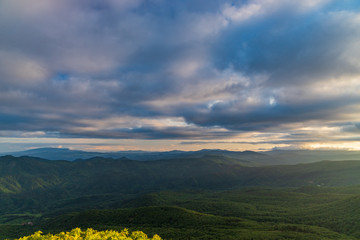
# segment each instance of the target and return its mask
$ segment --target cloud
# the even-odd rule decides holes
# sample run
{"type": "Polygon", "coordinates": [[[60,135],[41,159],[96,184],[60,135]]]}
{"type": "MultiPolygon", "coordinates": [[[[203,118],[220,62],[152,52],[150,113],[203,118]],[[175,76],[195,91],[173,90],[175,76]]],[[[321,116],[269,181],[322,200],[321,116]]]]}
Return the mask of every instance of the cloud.
{"type": "Polygon", "coordinates": [[[45,64],[35,58],[28,57],[16,52],[0,51],[0,73],[2,77],[1,85],[3,88],[11,85],[18,86],[24,85],[27,86],[31,86],[43,83],[49,76],[49,71],[46,69],[45,64]]]}
{"type": "Polygon", "coordinates": [[[315,81],[326,81],[330,78],[344,76],[358,75],[356,57],[359,53],[355,47],[359,37],[359,31],[353,27],[358,25],[358,13],[340,11],[330,12],[314,14],[304,14],[292,16],[282,15],[270,17],[263,21],[252,22],[246,25],[235,26],[224,33],[219,45],[224,47],[215,48],[214,57],[217,61],[217,67],[224,69],[231,67],[248,74],[267,73],[270,77],[266,84],[276,86],[300,85],[315,81]]]}
{"type": "MultiPolygon", "coordinates": [[[[0,107],[0,131],[19,131],[25,133],[21,136],[41,135],[57,137],[147,139],[197,139],[234,138],[244,132],[299,133],[292,127],[298,124],[313,126],[321,123],[325,126],[350,122],[355,122],[358,118],[360,85],[359,58],[360,21],[359,4],[351,0],[341,3],[329,0],[305,1],[274,0],[228,1],[164,1],[120,0],[91,1],[5,0],[0,3],[0,107]],[[181,119],[182,126],[160,124],[165,119],[181,119]]],[[[306,135],[308,140],[312,141],[311,135],[306,135]]]]}

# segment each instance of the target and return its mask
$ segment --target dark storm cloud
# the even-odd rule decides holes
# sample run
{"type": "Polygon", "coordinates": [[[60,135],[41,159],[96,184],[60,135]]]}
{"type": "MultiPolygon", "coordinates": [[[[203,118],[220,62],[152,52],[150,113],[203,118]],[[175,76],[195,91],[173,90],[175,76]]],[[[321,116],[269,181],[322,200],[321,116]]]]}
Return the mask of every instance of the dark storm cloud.
{"type": "Polygon", "coordinates": [[[338,2],[323,0],[290,1],[286,0],[218,1],[162,1],[122,0],[90,1],[3,0],[0,5],[0,131],[42,131],[49,134],[56,132],[61,136],[101,138],[178,139],[208,139],[232,137],[244,131],[290,130],[281,128],[285,124],[319,121],[344,122],[354,121],[343,116],[357,110],[360,84],[357,79],[360,70],[358,43],[360,35],[360,17],[357,1],[338,2]]]}
{"type": "Polygon", "coordinates": [[[62,137],[89,138],[98,138],[121,139],[129,139],[133,138],[140,139],[146,139],[150,140],[157,139],[207,139],[205,140],[231,137],[237,134],[234,132],[224,131],[220,131],[205,129],[190,128],[174,127],[163,128],[145,127],[137,127],[139,128],[134,128],[112,129],[108,131],[101,130],[95,131],[81,131],[61,132],[62,137]]]}
{"type": "Polygon", "coordinates": [[[210,141],[212,142],[206,141],[197,141],[181,142],[182,145],[194,145],[194,144],[198,145],[217,144],[238,144],[236,145],[245,144],[257,145],[270,144],[294,144],[305,143],[314,142],[317,140],[306,139],[308,140],[287,140],[267,141],[259,141],[255,142],[251,141],[231,141],[233,142],[225,141],[210,141]]]}
{"type": "Polygon", "coordinates": [[[270,78],[266,83],[268,85],[283,86],[290,85],[300,85],[315,81],[327,80],[329,78],[342,76],[355,75],[359,74],[359,70],[358,66],[350,63],[346,58],[358,56],[358,50],[352,53],[348,52],[356,43],[360,36],[360,32],[354,24],[352,20],[354,16],[352,14],[328,12],[320,12],[315,14],[311,13],[300,16],[293,17],[285,13],[270,19],[266,22],[258,22],[250,23],[245,26],[233,27],[226,31],[218,45],[223,47],[214,48],[214,58],[218,67],[222,69],[231,65],[236,69],[250,75],[260,73],[265,73],[269,74],[270,78]]]}
{"type": "Polygon", "coordinates": [[[356,121],[354,122],[345,122],[338,124],[334,125],[337,126],[341,129],[342,132],[347,133],[359,133],[360,131],[360,123],[356,121]]]}
{"type": "Polygon", "coordinates": [[[344,98],[346,97],[338,99],[328,99],[321,101],[313,101],[309,103],[283,104],[279,104],[273,105],[269,104],[259,107],[247,109],[243,109],[238,102],[226,103],[219,103],[209,109],[207,106],[201,106],[197,109],[193,111],[188,111],[184,110],[185,119],[189,122],[204,126],[226,126],[228,129],[249,131],[258,130],[265,130],[280,125],[288,123],[304,122],[312,120],[324,120],[334,118],[334,113],[346,112],[345,107],[355,105],[360,102],[360,97],[344,98]]]}

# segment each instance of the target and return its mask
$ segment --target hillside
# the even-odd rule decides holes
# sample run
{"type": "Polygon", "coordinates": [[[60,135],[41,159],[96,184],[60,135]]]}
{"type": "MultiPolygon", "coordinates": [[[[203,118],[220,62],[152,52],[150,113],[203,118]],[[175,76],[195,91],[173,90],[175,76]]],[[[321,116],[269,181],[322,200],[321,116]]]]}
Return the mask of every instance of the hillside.
{"type": "MultiPolygon", "coordinates": [[[[137,197],[124,202],[123,208],[134,202],[138,207],[103,210],[89,210],[58,215],[50,215],[39,218],[29,230],[35,231],[39,229],[46,232],[56,233],[78,227],[85,228],[90,227],[100,230],[110,229],[120,230],[126,227],[132,230],[144,230],[149,236],[157,233],[165,239],[355,239],[357,232],[348,232],[347,227],[357,228],[357,223],[350,223],[354,215],[350,211],[358,206],[358,202],[350,201],[348,212],[340,210],[336,213],[324,210],[331,205],[336,206],[357,197],[359,193],[348,193],[349,191],[360,192],[360,187],[352,188],[313,188],[249,188],[219,192],[192,191],[164,192],[152,193],[137,197]],[[332,225],[335,218],[344,223],[334,227],[332,225]],[[318,208],[318,212],[313,210],[318,208]],[[338,212],[342,213],[341,217],[338,212]]],[[[15,234],[7,236],[18,236],[15,234]]]]}
{"type": "Polygon", "coordinates": [[[360,236],[359,227],[352,222],[359,222],[359,213],[358,209],[360,192],[360,161],[325,161],[308,164],[249,167],[247,161],[226,157],[206,155],[202,157],[149,161],[135,161],[124,158],[118,159],[110,159],[98,157],[80,161],[51,161],[39,158],[6,156],[0,157],[0,231],[6,232],[5,237],[18,237],[22,234],[30,234],[34,231],[40,229],[55,233],[61,230],[69,230],[76,227],[95,227],[99,230],[109,229],[120,230],[126,227],[136,230],[143,230],[150,235],[158,233],[168,239],[180,239],[185,236],[191,239],[232,239],[252,239],[352,239],[360,236]],[[25,222],[35,222],[35,226],[20,226],[25,222]]]}
{"type": "Polygon", "coordinates": [[[241,187],[258,186],[281,187],[317,186],[344,186],[360,184],[360,161],[327,162],[282,166],[256,167],[248,167],[243,161],[225,157],[221,158],[212,156],[206,156],[202,158],[191,158],[153,161],[134,161],[126,159],[117,160],[113,159],[95,158],[84,161],[69,162],[65,161],[49,161],[37,158],[4,156],[0,158],[0,188],[1,202],[0,213],[9,213],[15,210],[21,212],[28,208],[36,212],[42,210],[62,208],[76,209],[82,208],[82,203],[86,201],[86,206],[101,207],[111,206],[134,195],[149,192],[168,190],[202,189],[207,190],[220,190],[241,187]]]}
{"type": "Polygon", "coordinates": [[[262,223],[238,217],[228,217],[206,214],[178,207],[162,206],[164,207],[144,207],[128,209],[106,210],[94,210],[68,214],[53,218],[44,220],[38,224],[43,230],[53,232],[70,229],[75,226],[84,228],[89,227],[93,227],[100,230],[107,229],[120,230],[124,225],[133,230],[143,229],[149,236],[157,232],[165,239],[251,239],[284,239],[288,238],[305,239],[351,239],[351,237],[331,231],[325,228],[300,224],[282,224],[262,223]]]}

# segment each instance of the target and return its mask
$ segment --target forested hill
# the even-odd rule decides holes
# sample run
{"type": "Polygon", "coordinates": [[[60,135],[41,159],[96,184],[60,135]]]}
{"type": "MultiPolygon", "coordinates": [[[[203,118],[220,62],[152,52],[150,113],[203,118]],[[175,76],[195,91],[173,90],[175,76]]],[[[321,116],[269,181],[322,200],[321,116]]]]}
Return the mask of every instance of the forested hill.
{"type": "MultiPolygon", "coordinates": [[[[93,209],[116,209],[130,207],[157,206],[161,207],[172,206],[184,207],[202,213],[210,213],[220,217],[214,217],[176,208],[168,208],[162,221],[166,222],[168,218],[177,219],[179,215],[191,218],[196,229],[205,221],[211,230],[204,230],[201,234],[209,233],[217,226],[216,231],[221,235],[225,225],[237,230],[244,220],[241,216],[246,216],[252,221],[277,221],[289,224],[307,224],[334,229],[338,232],[360,236],[360,233],[340,227],[339,222],[344,220],[341,216],[339,221],[324,221],[322,219],[334,219],[334,215],[338,216],[347,215],[346,221],[350,222],[356,217],[356,208],[358,201],[358,187],[353,191],[345,187],[342,191],[332,190],[331,186],[347,186],[360,185],[360,161],[325,161],[308,164],[249,167],[247,161],[226,157],[207,155],[196,158],[178,158],[169,160],[139,161],[125,159],[94,158],[81,161],[52,161],[40,158],[4,156],[0,158],[0,223],[7,223],[1,227],[15,229],[13,234],[7,230],[5,236],[18,236],[18,230],[31,231],[41,227],[60,231],[64,227],[75,227],[66,217],[74,215],[64,215],[64,221],[59,221],[58,216],[93,209]],[[37,225],[33,228],[19,227],[26,219],[40,221],[46,225],[37,225]],[[227,216],[241,217],[239,219],[227,218],[227,216]],[[248,191],[246,187],[259,187],[248,191]],[[47,221],[55,216],[54,222],[47,221]],[[291,187],[283,190],[277,187],[291,187]],[[293,209],[287,206],[295,203],[293,209]],[[335,209],[330,213],[325,209],[335,209]],[[343,205],[352,207],[338,208],[343,205]],[[305,216],[312,216],[308,220],[305,216]]],[[[195,230],[181,222],[172,224],[180,229],[175,231],[164,229],[136,220],[145,214],[147,219],[152,219],[152,207],[114,212],[128,217],[121,224],[137,227],[148,227],[149,232],[155,231],[174,238],[174,234],[186,227],[190,236],[195,230]]],[[[309,231],[313,234],[318,234],[324,230],[289,226],[282,227],[251,222],[247,232],[253,236],[255,229],[261,227],[262,231],[270,231],[275,236],[271,239],[278,239],[278,231],[309,231]]],[[[89,227],[88,223],[91,219],[104,220],[109,211],[78,215],[84,217],[84,227],[89,227]]],[[[108,229],[108,223],[103,223],[100,227],[108,229]]],[[[225,235],[231,236],[231,230],[225,235]]],[[[332,239],[342,239],[336,236],[332,239]]],[[[325,239],[323,238],[307,238],[311,239],[325,239]]]]}
{"type": "Polygon", "coordinates": [[[168,160],[148,161],[144,162],[125,159],[117,159],[94,158],[84,161],[69,162],[65,161],[50,161],[38,158],[5,156],[0,158],[0,192],[12,194],[25,192],[59,190],[75,195],[121,193],[135,193],[159,190],[173,189],[223,189],[247,186],[268,186],[287,187],[308,185],[331,186],[342,186],[360,184],[360,161],[352,161],[332,162],[326,161],[309,164],[257,167],[248,167],[244,161],[225,157],[211,156],[205,156],[201,158],[189,158],[168,160]]]}

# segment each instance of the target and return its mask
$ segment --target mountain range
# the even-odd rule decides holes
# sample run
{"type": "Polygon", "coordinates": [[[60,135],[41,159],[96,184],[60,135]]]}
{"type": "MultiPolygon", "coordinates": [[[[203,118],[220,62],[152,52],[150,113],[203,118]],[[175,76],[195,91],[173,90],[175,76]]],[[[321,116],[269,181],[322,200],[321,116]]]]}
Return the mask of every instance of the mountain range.
{"type": "Polygon", "coordinates": [[[354,160],[360,160],[360,151],[321,150],[276,150],[263,152],[243,151],[231,151],[216,149],[205,149],[197,151],[176,151],[158,152],[136,151],[101,152],[91,152],[76,150],[71,150],[67,148],[38,148],[24,151],[0,153],[0,155],[10,155],[19,157],[22,156],[29,156],[47,159],[50,160],[63,160],[72,161],[97,157],[120,159],[125,157],[132,160],[145,161],[159,160],[163,159],[192,158],[202,157],[208,155],[212,155],[222,157],[227,157],[247,161],[251,166],[268,165],[286,165],[302,163],[309,163],[327,160],[331,161],[354,160]]]}

